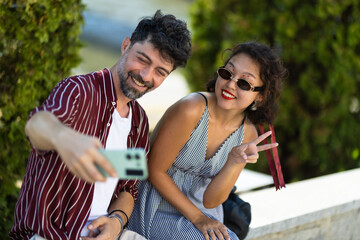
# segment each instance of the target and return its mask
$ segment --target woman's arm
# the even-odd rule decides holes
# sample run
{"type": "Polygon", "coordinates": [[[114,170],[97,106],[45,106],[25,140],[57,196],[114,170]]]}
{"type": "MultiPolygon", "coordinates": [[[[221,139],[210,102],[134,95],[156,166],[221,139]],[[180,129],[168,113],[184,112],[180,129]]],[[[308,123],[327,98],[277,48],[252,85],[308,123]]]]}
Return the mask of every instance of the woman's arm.
{"type": "MultiPolygon", "coordinates": [[[[204,206],[207,208],[213,208],[218,206],[224,202],[228,197],[228,196],[239,176],[246,164],[246,160],[242,157],[247,149],[243,150],[244,144],[248,143],[252,141],[258,137],[257,131],[254,125],[247,120],[244,126],[244,139],[242,145],[234,147],[229,153],[227,161],[224,166],[214,179],[213,178],[209,185],[204,193],[204,206]]],[[[255,157],[257,160],[257,156],[252,156],[255,157]]]]}
{"type": "Polygon", "coordinates": [[[184,195],[176,185],[167,172],[170,167],[174,162],[180,150],[189,138],[192,131],[200,119],[205,107],[205,101],[199,94],[191,94],[170,107],[159,122],[151,136],[151,149],[149,155],[149,180],[162,196],[188,219],[193,223],[197,221],[197,219],[203,215],[199,209],[184,195]]]}
{"type": "Polygon", "coordinates": [[[159,122],[152,135],[150,140],[151,144],[151,148],[149,156],[149,180],[164,198],[191,222],[193,223],[195,227],[201,231],[205,239],[209,240],[210,235],[213,240],[217,237],[219,239],[229,239],[226,227],[218,221],[207,217],[181,192],[167,172],[170,167],[174,162],[179,152],[190,136],[193,130],[200,119],[205,108],[205,101],[199,94],[192,94],[170,107],[159,122]]]}

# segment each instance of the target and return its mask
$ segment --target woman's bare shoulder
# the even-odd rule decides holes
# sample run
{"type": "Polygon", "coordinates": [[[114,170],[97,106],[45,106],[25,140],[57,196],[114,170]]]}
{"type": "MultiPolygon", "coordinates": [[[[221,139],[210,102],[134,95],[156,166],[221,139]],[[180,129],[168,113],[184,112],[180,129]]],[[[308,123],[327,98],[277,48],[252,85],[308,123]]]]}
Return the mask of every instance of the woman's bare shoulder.
{"type": "Polygon", "coordinates": [[[255,125],[247,118],[245,121],[244,126],[244,138],[243,143],[247,143],[252,141],[256,139],[258,137],[258,133],[255,125]]]}
{"type": "Polygon", "coordinates": [[[175,131],[175,128],[178,133],[182,133],[186,135],[190,133],[194,128],[200,119],[204,111],[206,106],[206,101],[200,94],[192,93],[179,100],[167,109],[165,113],[157,124],[151,136],[151,144],[160,132],[161,131],[175,131]]]}
{"type": "Polygon", "coordinates": [[[184,97],[171,106],[168,110],[169,114],[181,115],[182,118],[191,119],[197,120],[202,114],[205,109],[206,105],[206,101],[203,96],[198,93],[192,93],[184,97]]]}

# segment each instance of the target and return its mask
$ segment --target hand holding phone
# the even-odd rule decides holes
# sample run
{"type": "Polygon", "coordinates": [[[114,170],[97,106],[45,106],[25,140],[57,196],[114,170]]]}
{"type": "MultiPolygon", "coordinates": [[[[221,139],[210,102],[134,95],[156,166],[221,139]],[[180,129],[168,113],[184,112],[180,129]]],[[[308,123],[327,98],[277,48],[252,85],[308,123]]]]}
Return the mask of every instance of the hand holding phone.
{"type": "MultiPolygon", "coordinates": [[[[115,150],[109,150],[103,149],[99,150],[112,165],[117,173],[119,179],[146,179],[148,176],[148,171],[147,166],[146,155],[144,149],[138,148],[131,148],[133,149],[115,150]]],[[[98,166],[99,171],[106,177],[108,177],[108,175],[103,169],[98,166]]]]}

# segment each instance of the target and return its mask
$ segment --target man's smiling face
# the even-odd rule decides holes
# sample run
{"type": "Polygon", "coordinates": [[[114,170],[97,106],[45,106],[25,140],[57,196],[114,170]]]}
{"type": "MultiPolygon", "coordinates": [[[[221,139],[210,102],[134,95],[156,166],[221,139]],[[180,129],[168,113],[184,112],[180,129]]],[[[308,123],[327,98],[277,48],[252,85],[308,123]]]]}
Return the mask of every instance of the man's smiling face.
{"type": "Polygon", "coordinates": [[[160,86],[173,69],[173,63],[163,57],[159,51],[153,45],[149,40],[142,42],[138,42],[133,45],[129,45],[123,50],[121,62],[119,62],[118,73],[120,84],[120,88],[125,97],[132,99],[137,99],[146,93],[155,89],[160,86]]]}

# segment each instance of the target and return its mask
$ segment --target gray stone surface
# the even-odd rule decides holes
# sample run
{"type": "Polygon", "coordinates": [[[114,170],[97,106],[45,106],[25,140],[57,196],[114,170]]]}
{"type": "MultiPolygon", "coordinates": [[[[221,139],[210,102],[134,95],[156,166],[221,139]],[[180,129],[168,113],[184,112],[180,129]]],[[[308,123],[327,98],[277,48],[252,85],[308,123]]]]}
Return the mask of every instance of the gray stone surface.
{"type": "Polygon", "coordinates": [[[287,185],[287,188],[277,192],[271,189],[262,190],[240,195],[245,201],[251,202],[252,210],[252,219],[251,228],[246,239],[248,240],[289,239],[300,240],[312,239],[317,240],[360,239],[360,169],[352,170],[320,177],[287,185]]]}

